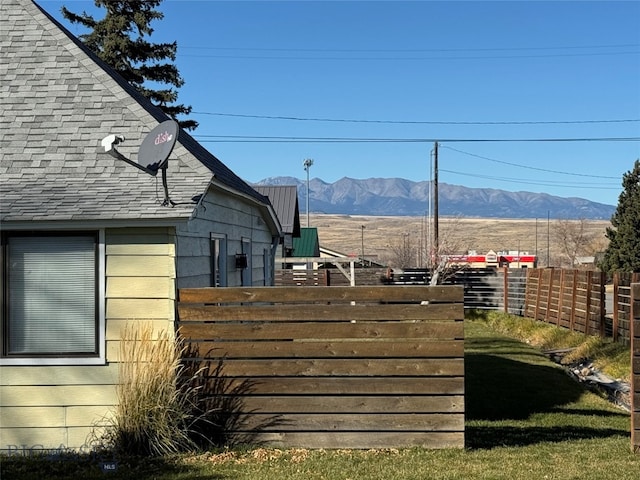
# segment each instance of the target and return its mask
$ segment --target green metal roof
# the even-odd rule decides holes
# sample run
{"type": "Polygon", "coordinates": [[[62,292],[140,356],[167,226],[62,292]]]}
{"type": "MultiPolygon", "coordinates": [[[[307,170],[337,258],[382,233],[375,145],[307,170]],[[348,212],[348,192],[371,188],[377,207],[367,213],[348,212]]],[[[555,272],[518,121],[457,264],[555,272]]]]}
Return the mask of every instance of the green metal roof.
{"type": "Polygon", "coordinates": [[[301,228],[300,237],[293,237],[293,257],[319,257],[320,255],[318,232],[316,227],[311,227],[307,228],[301,228]]]}

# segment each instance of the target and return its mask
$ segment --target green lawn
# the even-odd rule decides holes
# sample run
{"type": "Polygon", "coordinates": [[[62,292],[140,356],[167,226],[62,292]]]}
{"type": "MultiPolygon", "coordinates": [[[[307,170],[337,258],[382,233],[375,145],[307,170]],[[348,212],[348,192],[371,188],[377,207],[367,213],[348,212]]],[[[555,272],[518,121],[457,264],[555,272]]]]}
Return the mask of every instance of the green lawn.
{"type": "Polygon", "coordinates": [[[98,461],[112,458],[72,460],[68,459],[27,460],[3,458],[1,479],[55,479],[70,478],[189,480],[249,480],[262,479],[275,480],[312,479],[341,480],[506,479],[533,479],[620,480],[640,478],[640,456],[630,453],[630,415],[617,409],[595,394],[585,391],[557,366],[536,350],[526,344],[497,334],[482,321],[467,321],[465,325],[466,345],[466,449],[426,450],[416,448],[395,450],[353,451],[251,449],[223,451],[199,455],[150,460],[119,460],[117,472],[102,473],[98,461]]]}

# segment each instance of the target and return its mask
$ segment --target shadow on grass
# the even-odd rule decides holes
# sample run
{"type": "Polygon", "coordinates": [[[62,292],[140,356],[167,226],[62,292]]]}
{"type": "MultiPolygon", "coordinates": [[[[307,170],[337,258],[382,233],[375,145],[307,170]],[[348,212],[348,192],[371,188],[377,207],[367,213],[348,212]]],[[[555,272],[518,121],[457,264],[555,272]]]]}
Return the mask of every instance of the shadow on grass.
{"type": "Polygon", "coordinates": [[[533,364],[514,360],[500,356],[481,353],[467,353],[465,357],[465,399],[467,420],[523,420],[535,413],[550,412],[560,406],[577,401],[581,397],[583,390],[580,385],[573,381],[560,369],[552,366],[533,364]]]}
{"type": "Polygon", "coordinates": [[[116,457],[109,455],[64,453],[55,455],[11,456],[0,457],[0,478],[19,480],[45,479],[50,480],[75,479],[81,478],[87,480],[97,479],[128,480],[134,478],[138,480],[148,480],[168,478],[179,478],[183,480],[223,480],[227,477],[215,474],[202,475],[198,473],[192,473],[189,466],[164,457],[116,457]],[[113,467],[108,470],[103,470],[105,462],[113,467]]]}
{"type": "Polygon", "coordinates": [[[489,449],[502,446],[509,447],[516,447],[532,445],[544,442],[556,442],[573,441],[583,439],[609,438],[614,436],[629,437],[629,432],[625,430],[609,428],[605,429],[573,426],[541,427],[529,426],[525,427],[505,426],[466,426],[466,447],[472,449],[489,449]]]}
{"type": "Polygon", "coordinates": [[[465,354],[465,398],[466,420],[472,424],[466,426],[466,444],[469,449],[488,449],[500,446],[523,446],[546,442],[558,442],[582,439],[605,438],[616,436],[629,436],[629,432],[621,428],[598,428],[581,425],[543,425],[525,422],[534,414],[546,414],[561,413],[570,416],[609,417],[625,417],[625,414],[587,408],[563,408],[563,406],[578,402],[585,390],[561,369],[544,363],[527,363],[531,358],[526,346],[509,345],[510,340],[497,339],[494,350],[502,353],[494,355],[483,352],[492,350],[490,343],[483,340],[477,344],[473,341],[471,346],[483,353],[471,352],[465,354]],[[520,422],[521,426],[503,425],[499,422],[520,422]],[[516,355],[526,361],[520,361],[500,355],[516,355]]]}

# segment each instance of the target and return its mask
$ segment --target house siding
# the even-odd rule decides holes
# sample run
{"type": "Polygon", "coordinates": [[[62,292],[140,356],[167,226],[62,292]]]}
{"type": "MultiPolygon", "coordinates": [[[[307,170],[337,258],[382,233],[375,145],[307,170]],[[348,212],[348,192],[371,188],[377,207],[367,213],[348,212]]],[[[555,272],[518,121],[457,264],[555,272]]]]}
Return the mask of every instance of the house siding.
{"type": "MultiPolygon", "coordinates": [[[[272,251],[272,236],[262,217],[260,210],[251,204],[211,187],[191,220],[184,225],[177,227],[177,254],[178,288],[190,288],[212,286],[211,241],[211,234],[225,235],[227,242],[227,286],[242,286],[241,270],[235,268],[235,253],[242,253],[242,238],[251,239],[251,254],[250,265],[252,269],[252,285],[265,285],[264,250],[266,248],[272,251]]],[[[267,279],[266,284],[272,286],[272,279],[267,279]]]]}
{"type": "Polygon", "coordinates": [[[156,331],[174,331],[175,309],[175,234],[173,228],[128,228],[124,229],[107,229],[105,233],[106,281],[106,364],[94,366],[3,366],[0,381],[0,448],[4,453],[26,455],[44,450],[87,450],[90,446],[91,432],[108,418],[117,402],[116,389],[119,375],[118,368],[120,333],[129,322],[149,322],[156,331]]]}

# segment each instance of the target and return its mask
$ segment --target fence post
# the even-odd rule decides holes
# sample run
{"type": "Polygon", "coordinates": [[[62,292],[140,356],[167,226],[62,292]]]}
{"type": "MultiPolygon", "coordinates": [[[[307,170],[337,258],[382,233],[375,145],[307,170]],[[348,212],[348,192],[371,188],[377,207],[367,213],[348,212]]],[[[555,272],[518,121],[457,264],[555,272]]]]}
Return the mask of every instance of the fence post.
{"type": "Polygon", "coordinates": [[[618,306],[619,284],[619,273],[614,271],[613,282],[613,317],[612,321],[613,339],[614,343],[618,341],[619,327],[619,321],[618,314],[619,316],[618,306]]]}
{"type": "Polygon", "coordinates": [[[552,296],[553,282],[554,273],[555,271],[552,266],[549,270],[549,276],[547,296],[547,302],[545,316],[545,322],[550,324],[550,317],[552,296]]]}
{"type": "Polygon", "coordinates": [[[540,320],[539,317],[540,300],[542,289],[543,270],[542,269],[538,269],[538,278],[536,295],[536,299],[534,315],[534,319],[536,320],[540,320]]]}
{"type": "Polygon", "coordinates": [[[573,278],[571,298],[572,298],[571,303],[571,312],[569,326],[570,331],[574,331],[575,321],[575,317],[577,298],[577,292],[578,280],[579,274],[578,276],[578,271],[574,269],[573,272],[573,278]]]}
{"type": "Polygon", "coordinates": [[[640,367],[640,283],[633,283],[631,286],[631,313],[630,320],[631,362],[631,447],[634,453],[640,453],[640,367]]]}
{"type": "Polygon", "coordinates": [[[585,335],[589,335],[590,329],[591,315],[592,299],[593,277],[593,271],[587,271],[587,280],[586,303],[586,307],[585,330],[585,335]]]}
{"type": "Polygon", "coordinates": [[[564,319],[564,294],[566,286],[566,281],[565,270],[562,268],[560,276],[560,284],[558,298],[558,309],[557,320],[556,325],[559,326],[564,319]]]}
{"type": "Polygon", "coordinates": [[[606,309],[606,274],[602,270],[599,274],[599,303],[600,307],[599,312],[599,321],[600,337],[605,339],[606,333],[605,327],[606,309]]]}
{"type": "Polygon", "coordinates": [[[502,267],[503,269],[503,277],[504,281],[503,284],[504,306],[504,311],[505,313],[509,313],[509,304],[508,306],[509,300],[508,301],[509,296],[509,292],[508,269],[507,267],[502,267]]]}

